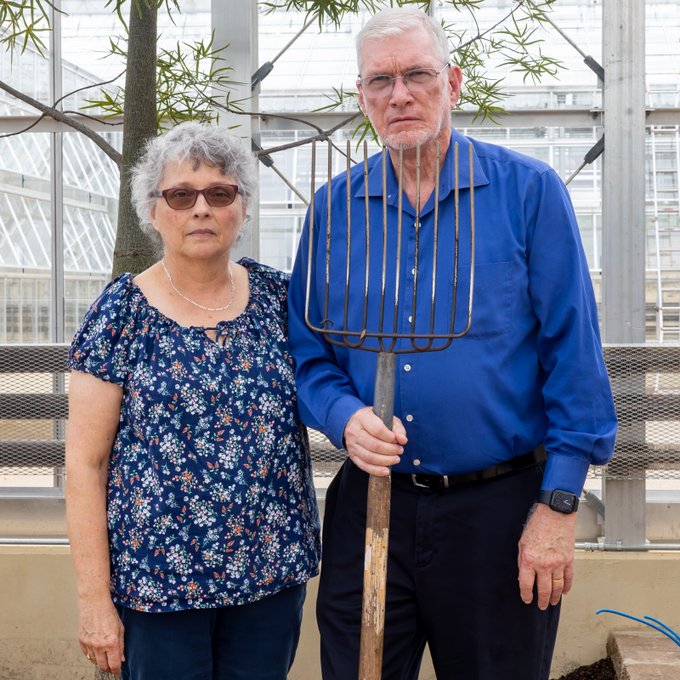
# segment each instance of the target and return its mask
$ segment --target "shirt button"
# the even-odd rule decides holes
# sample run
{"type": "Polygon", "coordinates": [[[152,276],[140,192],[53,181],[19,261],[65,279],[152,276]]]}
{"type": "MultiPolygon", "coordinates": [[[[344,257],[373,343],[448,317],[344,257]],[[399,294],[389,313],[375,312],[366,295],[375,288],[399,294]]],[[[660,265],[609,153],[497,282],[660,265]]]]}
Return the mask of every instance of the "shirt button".
{"type": "Polygon", "coordinates": [[[411,414],[407,414],[406,417],[407,422],[412,422],[413,420],[413,415],[411,414]]]}
{"type": "Polygon", "coordinates": [[[410,372],[412,367],[411,366],[410,364],[406,364],[405,366],[404,364],[404,371],[409,372],[410,372]]]}
{"type": "Polygon", "coordinates": [[[420,459],[414,459],[413,462],[414,465],[420,465],[421,463],[420,459]]]}
{"type": "Polygon", "coordinates": [[[408,317],[408,322],[411,323],[412,323],[413,318],[410,314],[408,317]]]}
{"type": "Polygon", "coordinates": [[[416,272],[415,268],[413,268],[411,269],[411,273],[414,277],[415,276],[416,272]]]}

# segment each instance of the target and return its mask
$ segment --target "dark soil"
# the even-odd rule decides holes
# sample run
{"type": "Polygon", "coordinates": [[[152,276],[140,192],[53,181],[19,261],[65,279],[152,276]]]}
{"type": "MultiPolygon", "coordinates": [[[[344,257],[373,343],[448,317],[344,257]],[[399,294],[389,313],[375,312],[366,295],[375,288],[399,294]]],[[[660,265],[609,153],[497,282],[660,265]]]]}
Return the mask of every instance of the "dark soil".
{"type": "Polygon", "coordinates": [[[571,672],[555,680],[617,680],[615,672],[610,658],[606,658],[589,665],[578,668],[571,672]]]}

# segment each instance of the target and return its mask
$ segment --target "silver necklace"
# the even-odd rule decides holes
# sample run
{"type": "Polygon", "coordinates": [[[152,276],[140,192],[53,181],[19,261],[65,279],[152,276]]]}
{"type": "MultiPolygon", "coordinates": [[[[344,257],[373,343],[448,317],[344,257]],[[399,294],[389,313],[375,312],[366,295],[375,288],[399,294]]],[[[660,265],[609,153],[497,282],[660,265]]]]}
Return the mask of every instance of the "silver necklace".
{"type": "Polygon", "coordinates": [[[215,312],[227,311],[231,306],[235,297],[235,287],[232,269],[228,263],[228,269],[231,295],[231,299],[227,305],[220,307],[210,307],[202,305],[185,295],[176,287],[163,259],[161,259],[161,265],[173,290],[183,299],[196,307],[206,311],[215,312]]]}

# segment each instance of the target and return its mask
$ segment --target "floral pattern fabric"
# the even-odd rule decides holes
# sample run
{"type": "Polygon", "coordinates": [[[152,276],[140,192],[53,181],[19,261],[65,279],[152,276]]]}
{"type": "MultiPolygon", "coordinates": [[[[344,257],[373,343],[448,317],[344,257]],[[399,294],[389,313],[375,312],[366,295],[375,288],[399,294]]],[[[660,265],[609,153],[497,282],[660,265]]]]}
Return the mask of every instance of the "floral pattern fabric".
{"type": "Polygon", "coordinates": [[[69,366],[123,387],[119,428],[110,458],[107,501],[113,601],[146,613],[242,604],[255,601],[291,585],[303,583],[318,572],[319,522],[306,435],[297,416],[293,361],[287,342],[286,275],[245,258],[240,262],[249,271],[250,299],[245,311],[235,319],[217,323],[214,341],[203,327],[182,327],[151,305],[128,273],[111,282],[89,310],[70,348],[69,366]]]}

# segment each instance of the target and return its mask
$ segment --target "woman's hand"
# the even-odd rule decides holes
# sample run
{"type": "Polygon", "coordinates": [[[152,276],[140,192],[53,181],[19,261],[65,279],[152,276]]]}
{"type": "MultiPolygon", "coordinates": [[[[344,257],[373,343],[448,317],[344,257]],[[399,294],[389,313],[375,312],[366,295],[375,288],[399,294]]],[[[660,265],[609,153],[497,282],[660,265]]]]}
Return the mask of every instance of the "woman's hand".
{"type": "Polygon", "coordinates": [[[120,675],[122,662],[124,658],[124,627],[110,598],[107,596],[96,602],[80,602],[80,620],[78,638],[81,649],[88,659],[102,671],[120,675]]]}

